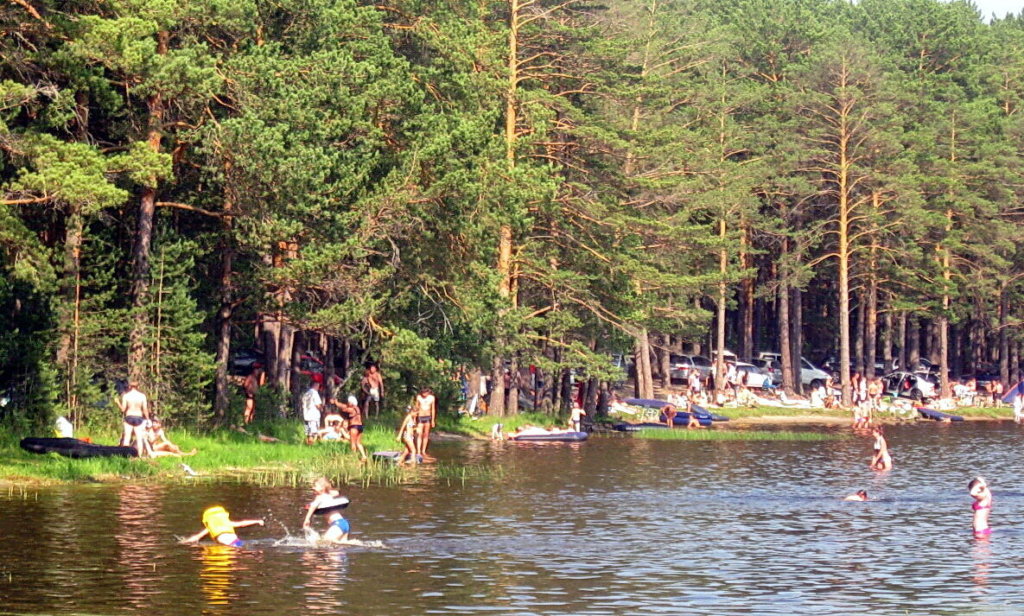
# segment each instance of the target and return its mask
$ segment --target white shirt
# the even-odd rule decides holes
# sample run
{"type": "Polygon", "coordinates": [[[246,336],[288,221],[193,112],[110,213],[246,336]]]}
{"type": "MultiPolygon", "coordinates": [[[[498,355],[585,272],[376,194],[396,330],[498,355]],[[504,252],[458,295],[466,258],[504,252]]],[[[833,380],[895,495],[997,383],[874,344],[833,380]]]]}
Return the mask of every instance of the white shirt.
{"type": "Polygon", "coordinates": [[[308,422],[313,421],[319,422],[321,417],[320,408],[322,404],[322,400],[318,391],[313,388],[309,388],[303,395],[301,399],[301,407],[304,421],[308,422]]]}

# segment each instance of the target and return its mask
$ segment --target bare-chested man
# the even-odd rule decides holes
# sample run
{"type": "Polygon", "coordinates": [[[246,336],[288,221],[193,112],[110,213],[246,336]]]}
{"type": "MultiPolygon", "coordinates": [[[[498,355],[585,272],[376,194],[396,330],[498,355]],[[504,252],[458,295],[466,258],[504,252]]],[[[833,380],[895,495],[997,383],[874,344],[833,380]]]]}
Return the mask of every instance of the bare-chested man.
{"type": "Polygon", "coordinates": [[[379,414],[381,401],[384,395],[384,385],[382,376],[375,364],[370,364],[366,369],[361,380],[361,387],[363,394],[363,415],[369,415],[369,408],[372,401],[376,406],[376,414],[379,414]]]}
{"type": "Polygon", "coordinates": [[[144,424],[149,418],[149,408],[147,396],[139,390],[137,382],[130,382],[128,388],[122,396],[119,405],[123,415],[123,433],[120,444],[124,446],[130,446],[133,436],[135,440],[139,458],[149,454],[149,445],[144,424]]]}
{"type": "Polygon", "coordinates": [[[431,429],[435,426],[436,418],[436,398],[430,388],[423,388],[415,398],[412,406],[417,415],[416,432],[416,443],[417,453],[421,455],[424,461],[434,461],[427,454],[431,429]]]}

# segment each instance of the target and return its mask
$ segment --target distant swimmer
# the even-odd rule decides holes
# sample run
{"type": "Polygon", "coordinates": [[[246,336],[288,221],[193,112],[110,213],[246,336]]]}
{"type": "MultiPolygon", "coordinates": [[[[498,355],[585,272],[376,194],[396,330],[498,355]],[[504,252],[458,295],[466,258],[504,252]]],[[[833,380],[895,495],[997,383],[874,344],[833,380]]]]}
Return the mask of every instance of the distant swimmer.
{"type": "Polygon", "coordinates": [[[847,501],[868,501],[869,499],[867,492],[864,490],[860,490],[853,494],[847,496],[842,500],[847,501]]]}
{"type": "Polygon", "coordinates": [[[182,543],[195,543],[207,535],[220,544],[235,547],[240,547],[244,544],[235,533],[235,529],[255,525],[264,526],[264,520],[247,520],[235,521],[230,519],[230,515],[223,506],[218,505],[207,508],[203,513],[202,521],[205,528],[198,533],[183,540],[182,543]]]}
{"type": "Polygon", "coordinates": [[[975,538],[985,538],[991,534],[991,529],[988,522],[989,514],[992,507],[992,495],[984,478],[978,476],[969,483],[969,490],[970,496],[976,500],[972,504],[973,516],[972,527],[975,538]]]}
{"type": "Polygon", "coordinates": [[[348,505],[348,500],[341,496],[339,492],[335,489],[327,478],[322,477],[313,482],[313,489],[316,495],[313,500],[307,506],[307,510],[303,525],[304,530],[312,530],[311,521],[313,515],[319,513],[328,515],[328,528],[322,535],[321,539],[334,543],[339,543],[347,540],[350,532],[350,523],[341,515],[340,510],[348,505]]]}

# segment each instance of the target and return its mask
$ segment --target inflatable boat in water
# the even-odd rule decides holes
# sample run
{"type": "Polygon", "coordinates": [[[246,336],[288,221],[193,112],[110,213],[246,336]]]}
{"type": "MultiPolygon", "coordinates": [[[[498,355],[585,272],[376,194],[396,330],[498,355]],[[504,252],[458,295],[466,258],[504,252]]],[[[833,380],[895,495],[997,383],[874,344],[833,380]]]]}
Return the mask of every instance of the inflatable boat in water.
{"type": "MultiPolygon", "coordinates": [[[[653,399],[631,398],[626,398],[621,401],[629,405],[657,409],[661,409],[670,404],[666,401],[653,399]]],[[[726,421],[730,419],[726,416],[711,413],[702,407],[697,405],[690,405],[699,420],[701,420],[703,425],[703,420],[719,422],[726,421]]],[[[682,411],[678,411],[677,419],[679,415],[687,414],[687,418],[684,424],[688,421],[688,414],[682,411]]]]}
{"type": "Polygon", "coordinates": [[[509,436],[509,440],[519,442],[578,442],[587,440],[589,434],[586,432],[564,431],[565,432],[531,433],[509,436]]]}
{"type": "Polygon", "coordinates": [[[20,447],[29,452],[42,454],[53,453],[73,458],[108,457],[118,456],[123,457],[137,457],[137,450],[132,447],[99,445],[72,438],[34,437],[28,437],[21,440],[20,447]]]}

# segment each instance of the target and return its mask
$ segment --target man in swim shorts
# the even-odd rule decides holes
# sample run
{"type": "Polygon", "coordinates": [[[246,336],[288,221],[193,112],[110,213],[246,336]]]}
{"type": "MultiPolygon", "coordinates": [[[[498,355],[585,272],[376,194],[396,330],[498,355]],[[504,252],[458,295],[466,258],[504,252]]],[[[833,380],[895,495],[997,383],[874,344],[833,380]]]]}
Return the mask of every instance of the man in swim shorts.
{"type": "Polygon", "coordinates": [[[414,400],[412,405],[417,417],[416,431],[417,437],[416,445],[418,453],[424,461],[433,461],[427,454],[431,429],[435,426],[436,418],[436,399],[429,387],[421,388],[419,393],[414,400]]]}
{"type": "Polygon", "coordinates": [[[138,457],[149,454],[149,442],[146,436],[145,422],[149,419],[149,409],[147,396],[139,390],[137,382],[130,382],[119,403],[120,410],[123,414],[123,431],[120,446],[130,446],[134,436],[138,457]]]}
{"type": "Polygon", "coordinates": [[[244,544],[235,533],[235,529],[255,525],[264,526],[264,520],[249,520],[235,521],[230,519],[230,515],[223,506],[218,505],[207,508],[203,513],[202,520],[205,529],[181,541],[183,543],[195,543],[207,535],[220,544],[233,547],[240,547],[244,544]]]}

